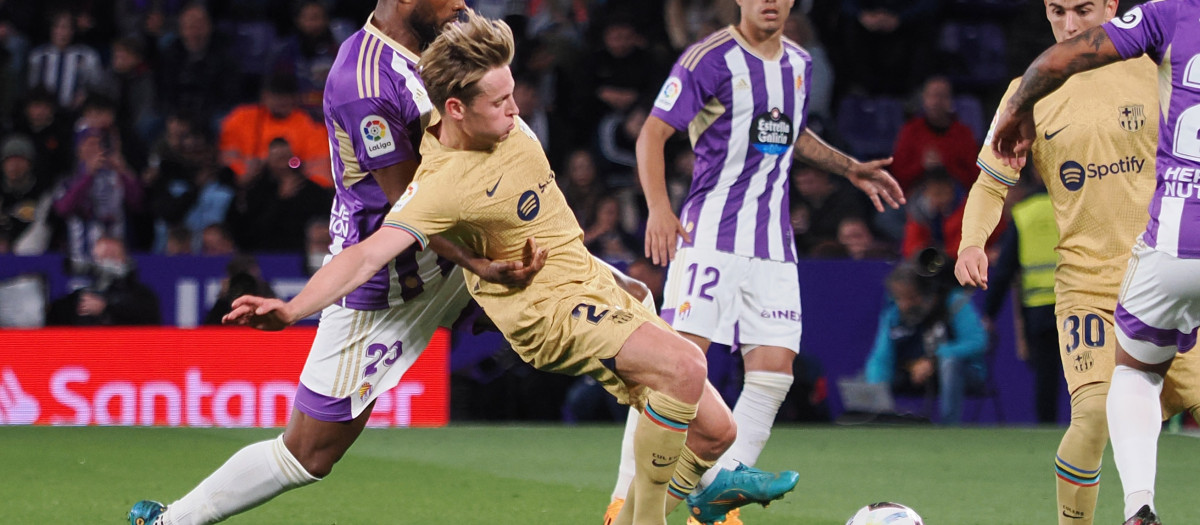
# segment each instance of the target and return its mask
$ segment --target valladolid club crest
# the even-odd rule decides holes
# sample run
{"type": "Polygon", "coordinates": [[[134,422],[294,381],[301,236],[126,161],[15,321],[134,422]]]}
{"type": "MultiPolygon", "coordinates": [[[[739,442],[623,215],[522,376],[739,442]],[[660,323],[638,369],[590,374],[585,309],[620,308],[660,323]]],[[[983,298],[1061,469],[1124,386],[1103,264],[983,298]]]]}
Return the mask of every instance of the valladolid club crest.
{"type": "Polygon", "coordinates": [[[1119,115],[1118,119],[1123,129],[1130,132],[1135,132],[1141,129],[1146,120],[1143,105],[1139,104],[1135,105],[1129,105],[1120,107],[1118,111],[1119,115]]]}

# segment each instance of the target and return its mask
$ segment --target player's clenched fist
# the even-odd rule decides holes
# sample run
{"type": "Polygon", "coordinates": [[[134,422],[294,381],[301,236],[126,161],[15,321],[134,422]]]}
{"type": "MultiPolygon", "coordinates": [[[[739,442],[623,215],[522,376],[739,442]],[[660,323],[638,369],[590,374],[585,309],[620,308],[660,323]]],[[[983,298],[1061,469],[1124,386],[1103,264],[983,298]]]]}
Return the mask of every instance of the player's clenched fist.
{"type": "Polygon", "coordinates": [[[961,285],[980,288],[986,290],[987,284],[988,261],[985,253],[980,247],[971,246],[962,250],[955,265],[955,275],[961,285]]]}

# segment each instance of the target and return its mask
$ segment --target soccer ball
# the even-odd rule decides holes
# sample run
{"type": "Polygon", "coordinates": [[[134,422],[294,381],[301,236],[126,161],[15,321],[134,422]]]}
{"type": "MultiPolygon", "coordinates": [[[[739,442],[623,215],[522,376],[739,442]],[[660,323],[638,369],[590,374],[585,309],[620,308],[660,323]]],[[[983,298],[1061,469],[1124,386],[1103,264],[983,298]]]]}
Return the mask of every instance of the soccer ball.
{"type": "Polygon", "coordinates": [[[848,520],[846,525],[923,525],[923,520],[915,511],[908,507],[897,503],[887,502],[880,502],[868,505],[857,511],[855,515],[848,520]]]}

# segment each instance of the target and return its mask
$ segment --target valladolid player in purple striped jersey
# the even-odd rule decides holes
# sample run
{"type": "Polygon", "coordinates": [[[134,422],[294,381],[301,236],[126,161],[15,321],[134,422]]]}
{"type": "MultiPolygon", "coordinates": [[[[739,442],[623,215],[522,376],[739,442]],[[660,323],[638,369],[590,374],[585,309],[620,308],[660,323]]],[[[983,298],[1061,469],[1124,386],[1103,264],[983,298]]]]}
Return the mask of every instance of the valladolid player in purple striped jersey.
{"type": "MultiPolygon", "coordinates": [[[[689,440],[694,454],[714,465],[688,499],[694,518],[704,522],[741,523],[716,502],[725,500],[721,493],[740,463],[753,467],[769,436],[775,416],[792,383],[792,364],[799,347],[801,306],[793,234],[789,217],[789,170],[794,159],[846,177],[869,196],[879,210],[905,202],[900,186],[884,169],[891,159],[861,162],[830,147],[806,127],[806,112],[813,62],[806,51],[781,35],[793,4],[792,0],[739,0],[741,21],[693,44],[676,62],[637,141],[638,173],[649,207],[645,252],[655,263],[669,266],[662,316],[679,332],[705,350],[713,342],[739,347],[745,361],[745,386],[734,411],[739,433],[733,446],[719,458],[702,444],[689,440]],[[692,185],[678,218],[671,209],[666,190],[664,144],[675,131],[688,131],[696,157],[692,185]]],[[[629,449],[623,445],[621,472],[605,522],[618,512],[629,483],[629,449]]]]}
{"type": "MultiPolygon", "coordinates": [[[[435,236],[428,251],[409,250],[392,259],[362,285],[324,311],[295,396],[292,415],[282,436],[244,447],[184,497],[168,506],[152,501],[138,501],[128,515],[131,525],[174,525],[215,523],[257,506],[282,493],[321,480],[358,437],[369,418],[376,398],[397,385],[403,374],[421,354],[437,328],[453,322],[469,299],[458,263],[486,278],[511,284],[526,282],[542,265],[547,254],[528,242],[523,262],[493,263],[435,236]]],[[[419,142],[435,112],[418,73],[419,52],[436,37],[441,27],[459,17],[465,9],[463,0],[380,0],[366,25],[342,44],[325,88],[324,111],[331,150],[336,194],[329,221],[333,255],[364,240],[382,226],[386,214],[410,182],[420,162],[419,142]]]]}
{"type": "Polygon", "coordinates": [[[1021,84],[999,116],[992,141],[993,153],[1013,168],[1022,167],[1035,135],[1034,105],[1076,73],[1147,54],[1158,66],[1160,127],[1156,160],[1156,190],[1150,203],[1148,224],[1134,245],[1115,310],[1118,346],[1107,402],[1108,427],[1116,464],[1123,486],[1126,525],[1160,525],[1154,502],[1157,445],[1162,407],[1160,398],[1165,376],[1177,354],[1193,349],[1200,324],[1200,183],[1200,136],[1200,81],[1194,71],[1200,60],[1200,34],[1194,28],[1200,17],[1200,0],[1153,1],[1130,9],[1126,14],[1048,49],[1027,69],[1021,84]]]}

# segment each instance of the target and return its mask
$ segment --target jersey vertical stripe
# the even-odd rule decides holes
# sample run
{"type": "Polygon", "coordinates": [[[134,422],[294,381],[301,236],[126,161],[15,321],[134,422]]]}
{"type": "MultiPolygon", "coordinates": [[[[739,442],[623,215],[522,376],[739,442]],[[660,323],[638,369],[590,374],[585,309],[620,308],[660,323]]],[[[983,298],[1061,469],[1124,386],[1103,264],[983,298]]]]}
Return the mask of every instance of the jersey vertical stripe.
{"type": "Polygon", "coordinates": [[[788,173],[794,142],[804,130],[808,64],[810,59],[805,51],[787,40],[778,59],[765,59],[754,54],[732,27],[717,33],[690,48],[681,56],[652,113],[677,129],[689,129],[696,157],[692,186],[681,211],[681,221],[692,237],[690,245],[680,239],[678,245],[717,250],[749,257],[786,261],[796,261],[790,221],[788,173]]]}
{"type": "MultiPolygon", "coordinates": [[[[717,242],[719,229],[722,225],[722,213],[731,187],[741,174],[747,155],[748,142],[742,141],[731,141],[726,143],[727,151],[723,164],[718,171],[705,174],[696,173],[693,187],[699,182],[701,188],[710,187],[699,204],[698,215],[692,234],[695,246],[707,249],[719,249],[717,242]]],[[[752,95],[745,91],[734,89],[732,85],[728,85],[730,110],[722,117],[729,119],[731,133],[749,128],[753,103],[752,95]]],[[[743,54],[737,48],[732,48],[722,55],[727,69],[733,78],[740,76],[748,76],[748,68],[743,54]]],[[[708,138],[710,134],[704,134],[701,139],[708,138]]],[[[695,186],[692,193],[696,193],[695,186]]]]}

